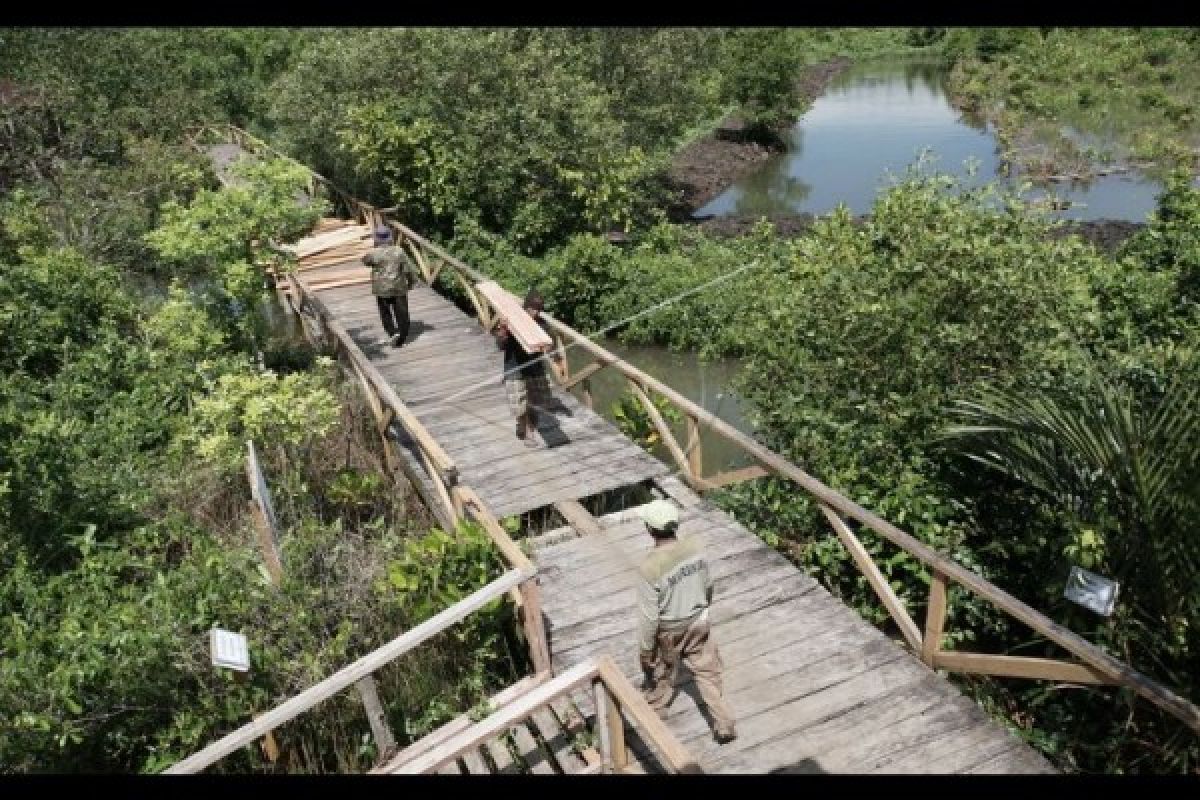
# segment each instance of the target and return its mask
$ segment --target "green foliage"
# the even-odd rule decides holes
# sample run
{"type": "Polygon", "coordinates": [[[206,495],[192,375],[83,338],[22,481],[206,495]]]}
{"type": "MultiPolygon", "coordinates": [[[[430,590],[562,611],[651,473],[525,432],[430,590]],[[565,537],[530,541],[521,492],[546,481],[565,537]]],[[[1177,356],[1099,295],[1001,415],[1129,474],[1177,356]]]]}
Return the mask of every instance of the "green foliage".
{"type": "Polygon", "coordinates": [[[1079,172],[1087,165],[1087,146],[1098,147],[1118,160],[1157,161],[1156,177],[1164,177],[1168,167],[1196,167],[1196,102],[1200,94],[1198,56],[1186,29],[1156,28],[987,28],[979,29],[949,29],[940,48],[953,69],[950,90],[965,108],[985,111],[998,125],[1002,139],[1012,144],[1014,159],[1034,171],[1039,164],[1050,163],[1053,170],[1079,172]]]}
{"type": "Polygon", "coordinates": [[[292,462],[303,458],[305,449],[329,433],[337,418],[338,402],[330,388],[327,372],[333,365],[329,359],[318,359],[319,372],[291,374],[281,377],[269,372],[253,373],[227,373],[220,376],[208,394],[196,402],[191,431],[180,439],[179,446],[195,453],[198,459],[225,473],[235,474],[246,461],[246,440],[251,440],[261,449],[281,448],[292,462]]]}
{"type": "Polygon", "coordinates": [[[795,84],[801,67],[805,61],[805,54],[796,40],[795,32],[789,29],[744,29],[734,31],[725,39],[723,59],[728,66],[722,73],[722,86],[723,96],[740,107],[749,125],[763,129],[771,129],[790,122],[798,112],[795,84]]]}
{"type": "MultiPolygon", "coordinates": [[[[611,412],[618,429],[645,449],[651,449],[661,443],[661,436],[641,401],[631,389],[619,398],[613,405],[611,412]]],[[[671,404],[662,397],[651,395],[655,408],[669,425],[682,422],[682,414],[671,404]]]]}
{"type": "Polygon", "coordinates": [[[1175,172],[1158,202],[1158,207],[1146,227],[1125,243],[1121,254],[1131,257],[1145,270],[1166,273],[1175,277],[1180,301],[1200,304],[1200,189],[1192,185],[1191,177],[1186,171],[1175,172]]]}

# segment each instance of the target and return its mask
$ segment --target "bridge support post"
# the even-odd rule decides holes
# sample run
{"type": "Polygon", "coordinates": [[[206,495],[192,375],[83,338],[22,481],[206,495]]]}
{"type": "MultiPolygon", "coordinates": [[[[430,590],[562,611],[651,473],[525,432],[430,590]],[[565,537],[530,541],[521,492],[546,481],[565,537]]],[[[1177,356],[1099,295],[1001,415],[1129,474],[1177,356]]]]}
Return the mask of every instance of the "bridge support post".
{"type": "Polygon", "coordinates": [[[923,662],[933,669],[941,647],[941,639],[943,634],[947,608],[947,577],[939,571],[933,570],[921,655],[923,662]]]}

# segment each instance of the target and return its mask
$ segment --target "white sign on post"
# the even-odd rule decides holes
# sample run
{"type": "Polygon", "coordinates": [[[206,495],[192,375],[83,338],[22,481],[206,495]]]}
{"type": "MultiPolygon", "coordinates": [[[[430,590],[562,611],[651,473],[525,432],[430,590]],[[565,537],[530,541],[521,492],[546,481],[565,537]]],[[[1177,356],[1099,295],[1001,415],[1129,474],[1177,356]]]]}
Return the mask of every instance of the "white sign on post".
{"type": "Polygon", "coordinates": [[[246,673],[250,667],[247,638],[242,634],[214,628],[210,632],[210,647],[213,666],[227,668],[246,673]]]}
{"type": "Polygon", "coordinates": [[[1106,617],[1111,615],[1115,607],[1119,584],[1089,571],[1073,566],[1069,575],[1064,596],[1073,602],[1106,617]]]}

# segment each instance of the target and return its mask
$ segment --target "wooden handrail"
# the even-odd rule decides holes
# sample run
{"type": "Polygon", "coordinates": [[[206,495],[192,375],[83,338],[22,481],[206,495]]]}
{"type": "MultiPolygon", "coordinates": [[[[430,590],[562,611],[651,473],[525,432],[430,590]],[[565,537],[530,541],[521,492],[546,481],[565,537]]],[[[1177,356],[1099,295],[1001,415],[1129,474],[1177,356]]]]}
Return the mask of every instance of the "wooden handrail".
{"type": "Polygon", "coordinates": [[[186,774],[198,772],[237,750],[255,741],[274,729],[305,712],[410,651],[431,637],[443,631],[535,575],[532,569],[518,569],[510,571],[469,596],[370,653],[242,727],[167,769],[167,774],[186,774]]]}
{"type": "MultiPolygon", "coordinates": [[[[1133,689],[1136,693],[1177,717],[1194,731],[1200,734],[1200,708],[1140,672],[1110,656],[1101,649],[1048,617],[837,492],[797,466],[658,380],[627,363],[550,314],[542,314],[551,330],[572,346],[581,347],[600,363],[617,370],[645,392],[652,390],[709,430],[736,445],[777,476],[785,478],[800,486],[819,503],[842,517],[855,520],[915,557],[933,572],[970,590],[997,608],[1076,656],[1086,665],[1115,684],[1133,689]]],[[[384,223],[440,258],[473,284],[491,279],[400,222],[381,214],[384,223]]],[[[934,658],[927,633],[921,645],[928,664],[934,658]]],[[[376,213],[376,209],[355,199],[356,206],[363,213],[376,213]]]]}
{"type": "MultiPolygon", "coordinates": [[[[392,774],[419,774],[431,772],[468,750],[479,746],[530,716],[538,709],[578,687],[596,680],[603,684],[613,702],[609,708],[615,708],[620,715],[631,717],[663,760],[664,765],[671,772],[700,772],[699,766],[610,658],[606,656],[581,663],[513,700],[483,720],[428,748],[420,755],[394,767],[378,770],[392,774]]],[[[601,734],[610,734],[618,723],[614,718],[601,734]]],[[[604,722],[598,706],[598,725],[604,722]]],[[[613,758],[619,763],[623,756],[623,752],[613,758]]]]}

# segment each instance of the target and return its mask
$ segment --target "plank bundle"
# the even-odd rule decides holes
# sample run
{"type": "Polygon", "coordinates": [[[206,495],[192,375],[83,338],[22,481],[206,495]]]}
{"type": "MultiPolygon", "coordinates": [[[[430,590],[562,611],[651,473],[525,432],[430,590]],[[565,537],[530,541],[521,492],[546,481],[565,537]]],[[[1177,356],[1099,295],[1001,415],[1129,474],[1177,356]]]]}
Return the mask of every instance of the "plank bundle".
{"type": "Polygon", "coordinates": [[[493,281],[486,281],[476,285],[477,290],[482,294],[496,311],[499,317],[505,321],[510,332],[528,353],[553,349],[553,341],[545,331],[524,309],[520,301],[493,281]]]}

